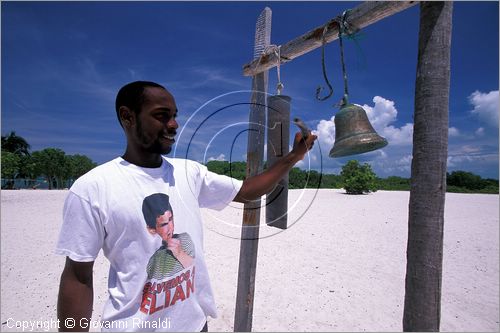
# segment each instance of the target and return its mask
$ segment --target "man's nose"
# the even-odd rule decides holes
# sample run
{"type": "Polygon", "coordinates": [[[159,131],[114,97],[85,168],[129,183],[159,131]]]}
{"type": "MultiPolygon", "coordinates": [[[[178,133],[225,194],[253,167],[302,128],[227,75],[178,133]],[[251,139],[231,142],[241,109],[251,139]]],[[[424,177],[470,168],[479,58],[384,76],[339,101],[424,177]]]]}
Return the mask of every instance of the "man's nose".
{"type": "Polygon", "coordinates": [[[170,119],[167,123],[167,128],[170,129],[176,129],[178,128],[178,124],[176,120],[172,118],[173,119],[170,119]]]}

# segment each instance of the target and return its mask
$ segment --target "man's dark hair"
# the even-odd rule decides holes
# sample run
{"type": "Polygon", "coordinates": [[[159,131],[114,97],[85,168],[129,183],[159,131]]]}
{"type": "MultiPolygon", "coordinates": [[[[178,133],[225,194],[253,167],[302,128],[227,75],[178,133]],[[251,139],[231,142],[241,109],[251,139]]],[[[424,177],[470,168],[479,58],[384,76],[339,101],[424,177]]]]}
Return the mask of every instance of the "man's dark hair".
{"type": "Polygon", "coordinates": [[[145,100],[144,91],[146,87],[152,87],[161,88],[167,90],[162,86],[154,82],[146,81],[136,81],[127,84],[120,89],[116,97],[115,106],[116,112],[120,125],[121,125],[119,110],[121,106],[125,106],[132,110],[137,114],[141,111],[142,105],[145,100]]]}
{"type": "Polygon", "coordinates": [[[169,196],[163,193],[156,193],[147,197],[143,200],[142,209],[143,214],[148,227],[154,229],[156,228],[156,217],[163,215],[167,211],[172,212],[172,208],[169,201],[169,196]]]}

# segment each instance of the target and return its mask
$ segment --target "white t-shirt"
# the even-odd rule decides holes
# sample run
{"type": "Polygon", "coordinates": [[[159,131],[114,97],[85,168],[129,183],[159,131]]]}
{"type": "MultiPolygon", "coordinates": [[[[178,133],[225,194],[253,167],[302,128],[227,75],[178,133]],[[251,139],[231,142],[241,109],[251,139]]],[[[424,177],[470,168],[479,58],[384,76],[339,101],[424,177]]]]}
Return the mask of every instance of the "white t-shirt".
{"type": "Polygon", "coordinates": [[[67,256],[74,261],[85,262],[94,261],[101,249],[110,263],[108,287],[109,297],[104,307],[102,318],[103,331],[201,331],[207,316],[216,317],[216,309],[203,252],[203,231],[200,206],[220,210],[233,200],[242,185],[241,181],[209,172],[205,166],[189,160],[164,158],[160,168],[142,168],[118,158],[97,167],[78,179],[71,188],[64,205],[63,223],[55,253],[67,256]],[[192,258],[188,267],[184,267],[175,261],[159,235],[148,231],[144,207],[146,198],[159,193],[167,197],[173,213],[174,237],[181,241],[183,250],[192,258]],[[153,270],[150,262],[160,266],[148,280],[148,272],[153,270]],[[169,274],[162,275],[174,266],[169,274]]]}

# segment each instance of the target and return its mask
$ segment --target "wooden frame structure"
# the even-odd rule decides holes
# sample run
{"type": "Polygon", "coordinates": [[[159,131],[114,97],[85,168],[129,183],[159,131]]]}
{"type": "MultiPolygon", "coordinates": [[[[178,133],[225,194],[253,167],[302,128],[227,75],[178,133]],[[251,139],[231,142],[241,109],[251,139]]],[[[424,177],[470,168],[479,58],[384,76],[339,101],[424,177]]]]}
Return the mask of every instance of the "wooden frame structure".
{"type": "MultiPolygon", "coordinates": [[[[439,330],[439,322],[441,281],[443,224],[444,218],[444,200],[446,189],[446,172],[449,81],[449,52],[451,32],[451,5],[447,5],[442,2],[421,2],[418,64],[417,69],[417,83],[415,95],[415,118],[420,114],[420,119],[431,116],[430,112],[438,112],[440,123],[424,122],[419,126],[415,120],[412,171],[412,185],[410,195],[409,233],[404,322],[404,330],[439,330]],[[432,289],[424,296],[430,298],[438,296],[439,300],[430,306],[426,301],[411,299],[409,294],[414,295],[412,288],[424,288],[432,283],[432,289]],[[411,237],[411,229],[420,223],[439,233],[433,238],[411,237]],[[445,55],[442,59],[436,61],[436,66],[428,66],[429,55],[444,51],[445,55]],[[418,168],[426,164],[436,166],[440,170],[429,169],[429,174],[418,172],[418,168]],[[432,251],[442,251],[429,262],[421,262],[421,258],[432,256],[432,251]],[[429,206],[432,199],[439,204],[429,215],[429,206]],[[427,150],[430,144],[429,139],[438,140],[440,144],[427,150]],[[421,200],[422,193],[427,201],[419,206],[415,200],[421,200]],[[443,89],[433,92],[437,82],[443,85],[443,89]],[[441,102],[441,108],[429,110],[441,102]],[[438,70],[436,75],[428,70],[438,70]],[[420,145],[416,144],[416,139],[420,140],[420,145]],[[425,276],[412,276],[417,273],[425,276]],[[415,205],[413,212],[411,203],[415,205]],[[432,191],[431,195],[425,192],[432,191]]],[[[263,53],[265,47],[270,45],[271,10],[266,7],[259,18],[257,24],[254,60],[243,66],[243,76],[253,76],[251,104],[249,119],[250,128],[248,140],[247,163],[247,176],[252,176],[262,171],[263,161],[266,95],[268,88],[268,70],[279,64],[276,53],[263,53]],[[262,37],[263,31],[268,31],[267,36],[262,37]]],[[[234,331],[251,331],[260,218],[260,199],[245,205],[243,215],[234,331]]],[[[337,39],[339,31],[338,23],[343,14],[340,13],[326,23],[282,45],[280,49],[280,63],[283,64],[337,39]]],[[[418,1],[367,1],[349,11],[348,22],[361,29],[384,18],[416,5],[418,1]]]]}

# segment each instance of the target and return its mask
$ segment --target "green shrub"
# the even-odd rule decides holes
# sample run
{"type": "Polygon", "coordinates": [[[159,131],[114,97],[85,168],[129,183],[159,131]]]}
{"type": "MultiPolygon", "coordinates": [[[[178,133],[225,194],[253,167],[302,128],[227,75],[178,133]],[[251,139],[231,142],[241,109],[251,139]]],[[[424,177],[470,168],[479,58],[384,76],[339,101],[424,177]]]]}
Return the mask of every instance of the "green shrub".
{"type": "Polygon", "coordinates": [[[361,166],[358,161],[354,160],[350,160],[347,164],[342,167],[341,175],[342,179],[343,186],[347,193],[348,194],[360,194],[372,192],[377,192],[376,175],[372,170],[370,165],[366,163],[361,166]]]}

